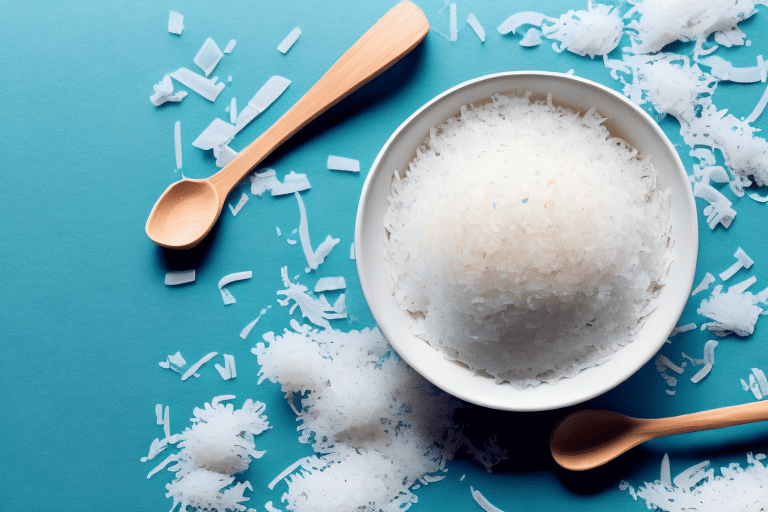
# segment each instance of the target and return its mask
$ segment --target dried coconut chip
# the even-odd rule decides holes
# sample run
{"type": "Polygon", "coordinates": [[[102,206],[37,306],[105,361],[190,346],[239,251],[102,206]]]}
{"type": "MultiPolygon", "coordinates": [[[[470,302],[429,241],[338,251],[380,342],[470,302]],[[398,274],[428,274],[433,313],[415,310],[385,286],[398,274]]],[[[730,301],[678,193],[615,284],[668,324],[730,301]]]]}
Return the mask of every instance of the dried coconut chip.
{"type": "Polygon", "coordinates": [[[340,239],[335,239],[328,235],[324,241],[320,244],[315,252],[315,258],[318,265],[322,264],[335,245],[339,243],[340,239]]]}
{"type": "Polygon", "coordinates": [[[194,59],[194,61],[203,71],[206,77],[213,71],[223,56],[223,54],[215,43],[212,38],[208,37],[197,54],[194,59]]]}
{"type": "Polygon", "coordinates": [[[246,193],[242,193],[241,197],[236,206],[233,208],[231,204],[228,204],[230,210],[233,216],[236,216],[245,204],[249,199],[248,195],[246,193]]]}
{"type": "Polygon", "coordinates": [[[171,77],[183,84],[213,103],[225,86],[225,83],[217,83],[217,77],[208,79],[183,67],[169,74],[171,77]]]}
{"type": "Polygon", "coordinates": [[[768,71],[768,63],[762,60],[762,55],[758,55],[758,66],[750,67],[735,67],[729,62],[718,56],[713,56],[698,60],[698,63],[710,67],[711,69],[710,73],[715,77],[719,79],[739,83],[745,83],[766,82],[766,71],[768,71]]]}
{"type": "Polygon", "coordinates": [[[450,41],[456,41],[458,32],[457,27],[457,7],[455,3],[450,3],[449,10],[450,22],[449,20],[450,30],[450,41]]]}
{"type": "Polygon", "coordinates": [[[669,337],[672,337],[680,333],[686,332],[694,329],[698,326],[694,323],[690,323],[685,325],[675,327],[670,334],[669,337]]]}
{"type": "Polygon", "coordinates": [[[691,379],[691,382],[697,383],[709,374],[714,363],[714,350],[718,343],[716,340],[710,340],[705,343],[703,357],[704,361],[704,365],[702,369],[697,372],[691,379]]]}
{"type": "Polygon", "coordinates": [[[487,512],[504,512],[493,505],[482,495],[480,491],[474,490],[472,486],[470,486],[470,489],[472,496],[477,503],[481,507],[487,512]]]}
{"type": "Polygon", "coordinates": [[[534,47],[540,45],[542,41],[542,34],[540,30],[535,28],[530,28],[526,33],[519,43],[522,47],[534,47]]]}
{"type": "Polygon", "coordinates": [[[307,216],[304,204],[298,192],[295,192],[295,196],[297,200],[300,213],[300,221],[299,232],[301,244],[308,264],[311,269],[316,269],[318,265],[316,257],[311,245],[308,228],[307,216]]]}
{"type": "Polygon", "coordinates": [[[224,287],[233,282],[243,280],[252,279],[252,271],[245,271],[243,272],[239,272],[226,275],[219,281],[218,286],[222,296],[225,305],[236,303],[235,299],[228,290],[224,288],[224,287]]]}
{"type": "Polygon", "coordinates": [[[180,121],[176,121],[174,127],[174,143],[175,149],[176,169],[178,170],[182,169],[182,157],[181,136],[181,132],[180,121]]]}
{"type": "Polygon", "coordinates": [[[350,258],[351,260],[355,260],[356,258],[355,250],[355,246],[354,242],[350,244],[350,258]]]}
{"type": "Polygon", "coordinates": [[[338,277],[325,277],[318,280],[315,286],[314,291],[316,293],[326,291],[342,289],[346,288],[346,285],[344,277],[340,276],[338,277]]]}
{"type": "Polygon", "coordinates": [[[219,364],[215,364],[214,366],[221,376],[223,380],[230,380],[236,378],[236,370],[234,356],[228,354],[224,354],[225,365],[223,367],[219,364]]]}
{"type": "Polygon", "coordinates": [[[270,78],[259,90],[249,102],[247,106],[241,110],[236,123],[237,129],[239,132],[258,115],[266,110],[287,88],[291,82],[289,79],[275,75],[270,78]]]}
{"type": "Polygon", "coordinates": [[[342,157],[331,155],[329,155],[327,161],[327,168],[331,170],[336,170],[354,172],[360,172],[360,165],[358,160],[342,157]]]}
{"type": "Polygon", "coordinates": [[[184,284],[196,281],[195,280],[195,271],[193,268],[192,270],[180,271],[175,271],[167,272],[165,276],[165,284],[171,286],[184,284]]]}
{"type": "Polygon", "coordinates": [[[232,97],[229,107],[230,121],[231,124],[235,125],[237,120],[237,107],[236,98],[232,97]]]}
{"type": "Polygon", "coordinates": [[[481,42],[485,42],[485,33],[484,29],[477,19],[473,13],[470,13],[467,18],[467,22],[476,34],[481,41],[481,42]]]}
{"type": "MultiPolygon", "coordinates": [[[[224,54],[227,54],[231,53],[234,48],[236,44],[236,40],[235,39],[231,39],[223,51],[224,54]]],[[[230,76],[230,80],[231,82],[231,78],[230,76]]]]}
{"type": "Polygon", "coordinates": [[[768,395],[768,380],[765,374],[761,369],[757,368],[752,368],[752,374],[753,374],[763,396],[768,395]]]}
{"type": "Polygon", "coordinates": [[[268,190],[272,190],[273,187],[280,184],[276,177],[276,172],[272,169],[263,169],[260,171],[256,172],[249,176],[251,183],[251,194],[253,195],[260,196],[268,190]]]}
{"type": "Polygon", "coordinates": [[[763,395],[759,388],[759,384],[758,384],[754,374],[749,374],[749,388],[757,400],[761,400],[763,397],[763,395]]]}
{"type": "Polygon", "coordinates": [[[728,293],[742,293],[746,291],[751,285],[755,283],[757,279],[755,276],[751,276],[751,277],[743,281],[728,288],[728,293]]]}
{"type": "Polygon", "coordinates": [[[241,331],[240,336],[242,339],[246,339],[248,335],[252,329],[258,322],[263,315],[267,312],[267,309],[262,309],[258,317],[252,321],[241,331]]]}
{"type": "Polygon", "coordinates": [[[192,145],[204,150],[219,149],[230,142],[234,137],[237,132],[235,126],[216,117],[206,128],[193,142],[192,145]]]}
{"type": "Polygon", "coordinates": [[[296,27],[290,32],[278,46],[277,48],[281,53],[286,54],[293,45],[297,40],[302,33],[299,27],[296,27]]]}
{"type": "Polygon", "coordinates": [[[217,352],[211,352],[205,356],[198,361],[194,364],[182,375],[181,380],[186,381],[189,377],[193,376],[197,376],[196,372],[200,367],[218,354],[217,352]]]}
{"type": "Polygon", "coordinates": [[[725,281],[731,278],[736,272],[742,268],[749,269],[754,262],[739,246],[733,256],[739,260],[726,270],[718,275],[721,280],[725,281]]]}
{"type": "Polygon", "coordinates": [[[765,203],[768,202],[768,196],[762,196],[759,194],[755,192],[748,194],[750,198],[756,201],[761,203],[765,203]]]}
{"type": "Polygon", "coordinates": [[[528,24],[537,26],[541,26],[542,22],[546,19],[547,20],[554,21],[555,20],[541,13],[527,11],[514,14],[506,19],[497,29],[500,34],[506,34],[510,32],[515,33],[520,26],[528,24]]]}
{"type": "Polygon", "coordinates": [[[271,185],[271,196],[278,196],[301,192],[310,189],[311,186],[305,174],[298,174],[292,171],[289,174],[285,176],[282,183],[276,180],[271,185]]]}
{"type": "Polygon", "coordinates": [[[706,273],[700,284],[695,288],[691,294],[693,296],[707,289],[712,282],[716,281],[713,275],[709,273],[706,273]]]}
{"type": "Polygon", "coordinates": [[[216,162],[217,167],[222,168],[226,166],[230,163],[237,157],[238,153],[225,144],[218,148],[214,148],[214,154],[216,157],[216,162]]]}
{"type": "Polygon", "coordinates": [[[169,15],[168,26],[168,32],[174,34],[181,35],[184,27],[183,22],[183,15],[176,11],[170,11],[169,15]]]}
{"type": "Polygon", "coordinates": [[[155,106],[159,106],[167,102],[179,102],[187,96],[187,91],[181,91],[173,95],[173,86],[170,75],[165,75],[159,83],[153,86],[155,92],[150,96],[150,100],[155,106]]]}

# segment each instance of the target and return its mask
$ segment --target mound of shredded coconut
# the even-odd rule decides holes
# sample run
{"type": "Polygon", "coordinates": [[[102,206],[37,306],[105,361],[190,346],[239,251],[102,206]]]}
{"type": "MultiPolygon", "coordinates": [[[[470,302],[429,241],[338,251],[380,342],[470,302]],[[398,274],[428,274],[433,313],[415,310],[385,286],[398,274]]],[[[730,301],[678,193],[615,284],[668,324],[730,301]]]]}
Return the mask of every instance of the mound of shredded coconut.
{"type": "Polygon", "coordinates": [[[387,232],[386,253],[397,302],[420,319],[428,342],[442,349],[446,356],[519,387],[554,381],[596,364],[630,341],[650,309],[668,268],[669,241],[669,194],[657,189],[657,176],[652,164],[622,140],[611,137],[594,108],[583,115],[553,105],[551,101],[534,103],[527,92],[523,97],[496,95],[491,102],[479,107],[461,108],[461,115],[432,130],[427,143],[420,148],[402,180],[396,173],[385,221],[387,232]]]}
{"type": "Polygon", "coordinates": [[[754,512],[765,511],[768,504],[768,469],[762,461],[766,458],[764,454],[754,455],[747,453],[747,467],[743,468],[737,463],[732,463],[727,467],[720,468],[721,476],[714,476],[714,469],[706,469],[710,461],[705,461],[685,470],[672,479],[667,454],[663,459],[661,471],[661,479],[651,483],[647,483],[636,490],[623,481],[620,488],[629,492],[634,499],[643,498],[649,508],[671,512],[678,512],[699,510],[754,512]]]}
{"type": "Polygon", "coordinates": [[[302,442],[312,442],[315,452],[322,455],[310,464],[301,464],[302,472],[287,478],[288,490],[282,497],[290,511],[334,512],[401,511],[417,500],[411,489],[417,483],[426,484],[443,478],[444,462],[451,458],[462,442],[458,427],[452,418],[461,402],[433,387],[394,355],[378,329],[344,332],[328,329],[319,331],[293,321],[292,328],[279,337],[270,332],[263,336],[267,344],[259,343],[253,350],[261,367],[261,378],[280,383],[290,404],[295,395],[302,398],[298,412],[302,442]]]}

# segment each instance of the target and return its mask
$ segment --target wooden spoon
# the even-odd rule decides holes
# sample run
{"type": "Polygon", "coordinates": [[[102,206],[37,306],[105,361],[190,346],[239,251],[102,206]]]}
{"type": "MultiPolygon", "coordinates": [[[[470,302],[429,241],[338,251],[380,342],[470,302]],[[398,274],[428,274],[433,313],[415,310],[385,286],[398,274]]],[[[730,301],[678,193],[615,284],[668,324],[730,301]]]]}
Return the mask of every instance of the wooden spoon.
{"type": "Polygon", "coordinates": [[[187,249],[196,246],[209,232],[218,218],[228,194],[253,168],[281,144],[309,122],[352,92],[385,70],[414,48],[429,32],[429,24],[423,12],[411,2],[403,1],[389,11],[353,45],[305,95],[272,126],[238,155],[231,163],[209,178],[200,180],[184,179],[171,185],[155,203],[144,229],[151,240],[161,246],[174,249],[187,249]]]}
{"type": "Polygon", "coordinates": [[[652,419],[639,419],[608,411],[589,409],[575,412],[564,417],[553,428],[550,438],[550,450],[556,462],[566,469],[581,471],[597,467],[617,457],[632,448],[644,442],[658,437],[737,425],[760,421],[768,420],[768,402],[756,402],[747,404],[728,407],[668,418],[652,419]]]}

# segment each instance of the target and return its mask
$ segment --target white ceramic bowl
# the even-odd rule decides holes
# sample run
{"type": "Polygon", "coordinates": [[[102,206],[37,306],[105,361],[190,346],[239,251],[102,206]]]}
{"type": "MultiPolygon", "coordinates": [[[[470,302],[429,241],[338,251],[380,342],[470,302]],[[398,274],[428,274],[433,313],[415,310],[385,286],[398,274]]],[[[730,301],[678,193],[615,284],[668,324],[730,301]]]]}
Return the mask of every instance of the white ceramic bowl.
{"type": "Polygon", "coordinates": [[[493,74],[467,81],[444,92],[416,111],[394,132],[379,153],[364,184],[357,214],[355,236],[356,260],[361,285],[371,311],[383,333],[400,356],[419,373],[446,392],[469,402],[496,409],[522,411],[550,410],[582,402],[608,391],[627,379],[655,355],[677,323],[689,295],[694,276],[698,249],[698,236],[696,210],[688,178],[676,151],[654,120],[645,112],[620,94],[606,87],[579,77],[556,73],[524,71],[493,74]],[[409,331],[415,319],[397,304],[391,293],[387,278],[383,243],[386,233],[383,223],[394,170],[404,170],[415,155],[416,148],[427,139],[430,128],[458,114],[462,105],[490,98],[494,93],[531,90],[535,98],[544,98],[551,92],[555,104],[583,112],[594,106],[607,120],[605,124],[612,134],[627,141],[645,155],[650,156],[659,174],[659,186],[671,190],[671,218],[673,239],[672,262],[667,281],[658,298],[658,306],[647,319],[633,342],[617,351],[608,362],[582,371],[573,377],[519,391],[508,384],[497,385],[492,378],[477,375],[465,366],[449,360],[409,331]]]}

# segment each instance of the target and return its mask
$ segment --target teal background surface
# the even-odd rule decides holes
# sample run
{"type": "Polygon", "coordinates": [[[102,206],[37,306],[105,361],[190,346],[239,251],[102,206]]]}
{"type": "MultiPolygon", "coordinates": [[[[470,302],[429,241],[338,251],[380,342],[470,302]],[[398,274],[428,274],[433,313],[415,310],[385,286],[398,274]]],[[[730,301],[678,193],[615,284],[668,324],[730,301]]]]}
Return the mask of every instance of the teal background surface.
{"type": "MultiPolygon", "coordinates": [[[[175,120],[181,121],[184,176],[201,179],[217,171],[211,154],[190,145],[215,117],[229,119],[224,109],[234,95],[241,109],[270,76],[277,74],[293,80],[286,93],[236,137],[231,147],[240,151],[291,106],[395,1],[159,1],[105,2],[89,0],[66,2],[3,0],[0,4],[0,135],[3,152],[0,167],[0,384],[4,405],[0,414],[0,509],[11,511],[63,510],[169,510],[164,486],[173,476],[166,470],[147,480],[146,475],[166,454],[141,464],[152,440],[163,435],[155,420],[155,404],[169,405],[172,434],[188,427],[193,408],[223,394],[263,401],[273,428],[256,438],[257,448],[268,452],[243,475],[255,486],[248,505],[262,511],[267,500],[278,506],[286,484],[267,490],[267,483],[292,462],[311,453],[311,447],[298,443],[294,416],[277,385],[258,382],[258,365],[250,349],[265,331],[283,332],[292,317],[275,302],[282,266],[311,288],[319,277],[344,275],[350,321],[334,321],[339,330],[374,327],[349,253],[359,195],[367,172],[385,140],[411,113],[434,96],[465,80],[490,73],[523,69],[569,71],[619,90],[601,60],[553,51],[548,41],[533,49],[521,48],[518,35],[500,35],[495,28],[515,11],[538,10],[552,16],[587,7],[585,1],[458,1],[459,27],[472,11],[487,31],[484,44],[465,25],[454,44],[448,38],[448,11],[439,0],[416,0],[434,27],[422,44],[398,64],[341,103],[281,147],[264,164],[282,176],[291,171],[307,174],[313,188],[303,194],[314,246],[329,234],[342,240],[316,272],[305,274],[302,247],[284,241],[300,220],[294,197],[252,197],[236,218],[226,211],[201,247],[179,254],[159,249],[144,234],[145,219],[159,194],[176,179],[173,134],[175,120]],[[192,92],[180,103],[154,107],[147,99],[162,76],[182,66],[197,70],[192,58],[208,36],[223,49],[231,38],[238,43],[214,71],[227,86],[214,104],[192,92]],[[157,364],[178,350],[191,364],[210,351],[235,355],[238,377],[224,382],[210,363],[188,382],[157,364]],[[225,274],[252,269],[253,279],[229,286],[238,303],[224,307],[216,283],[225,274]],[[360,160],[360,175],[326,170],[329,153],[360,160]],[[189,285],[168,288],[163,282],[166,271],[196,268],[198,280],[189,285]],[[185,27],[181,37],[167,33],[168,10],[181,11],[185,27]],[[275,48],[296,25],[304,32],[286,56],[275,48]],[[270,308],[244,342],[240,330],[270,304],[270,308]]],[[[618,487],[622,479],[635,486],[658,478],[662,454],[669,452],[673,475],[704,459],[717,468],[732,462],[746,463],[745,453],[768,451],[766,425],[758,424],[652,441],[600,469],[578,474],[560,470],[552,461],[546,446],[550,427],[565,412],[505,413],[467,406],[468,429],[479,437],[495,433],[510,457],[491,472],[466,457],[450,462],[446,480],[419,489],[413,511],[481,510],[470,495],[470,484],[501,510],[646,510],[618,487]]],[[[691,368],[680,377],[673,397],[651,361],[620,387],[586,404],[639,416],[659,417],[754,401],[739,385],[754,366],[768,371],[768,340],[762,318],[752,336],[720,338],[713,371],[699,385],[690,383],[691,368]]],[[[730,266],[739,245],[756,261],[751,270],[741,270],[728,285],[756,275],[755,293],[768,285],[765,223],[768,205],[735,197],[726,186],[723,191],[739,213],[730,228],[711,231],[700,217],[700,253],[695,284],[708,272],[716,275],[730,266]]],[[[768,53],[768,12],[761,6],[757,15],[740,25],[753,45],[719,52],[740,65],[753,65],[757,55],[768,53]]],[[[719,84],[713,102],[740,117],[750,114],[766,84],[719,84]]],[[[699,358],[709,334],[697,330],[678,335],[660,351],[679,364],[682,352],[699,358]]],[[[691,162],[674,121],[662,120],[663,127],[691,172],[691,162]]],[[[691,299],[679,324],[707,321],[695,313],[705,293],[691,299]]],[[[229,202],[236,203],[242,191],[236,189],[229,202]]],[[[766,115],[753,124],[765,128],[766,115]]]]}

